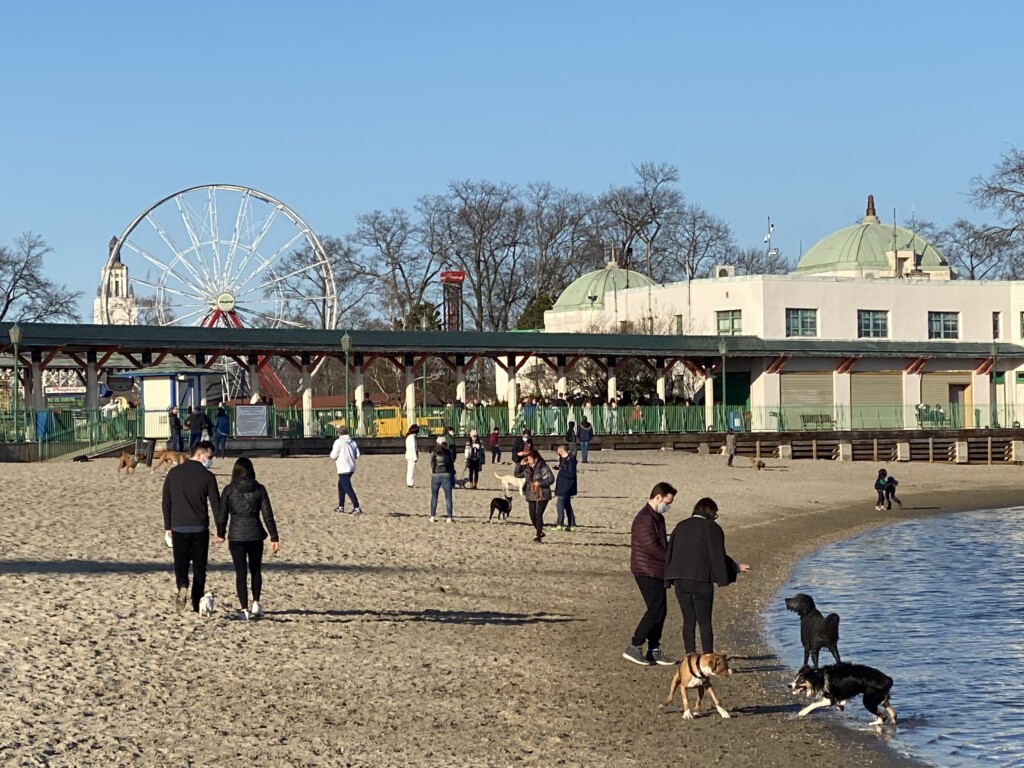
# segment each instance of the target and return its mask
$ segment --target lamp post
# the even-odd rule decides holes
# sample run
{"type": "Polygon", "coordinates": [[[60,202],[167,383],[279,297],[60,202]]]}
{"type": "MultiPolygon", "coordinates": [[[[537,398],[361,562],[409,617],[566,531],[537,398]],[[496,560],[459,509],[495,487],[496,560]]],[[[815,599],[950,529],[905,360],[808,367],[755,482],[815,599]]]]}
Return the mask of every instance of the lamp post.
{"type": "Polygon", "coordinates": [[[22,334],[20,328],[16,322],[9,329],[9,338],[13,347],[14,364],[13,391],[13,415],[15,435],[17,441],[20,430],[19,409],[18,395],[19,397],[19,351],[18,349],[22,334]]]}
{"type": "Polygon", "coordinates": [[[990,428],[999,428],[998,415],[997,390],[997,376],[998,346],[996,342],[992,342],[991,355],[992,360],[990,378],[990,391],[991,405],[990,428]]]}
{"type": "Polygon", "coordinates": [[[727,392],[726,377],[726,357],[728,349],[727,343],[723,337],[718,343],[718,350],[722,359],[722,398],[723,412],[725,420],[725,426],[728,430],[727,392]]]}
{"type": "Polygon", "coordinates": [[[351,347],[351,338],[347,330],[341,339],[341,345],[345,355],[345,397],[346,401],[345,412],[345,425],[348,429],[349,433],[352,433],[351,424],[350,394],[349,385],[349,358],[351,347]]]}
{"type": "MultiPolygon", "coordinates": [[[[426,418],[427,399],[427,369],[426,356],[424,356],[422,367],[422,405],[424,418],[426,418]]],[[[428,320],[425,314],[423,314],[420,321],[421,331],[426,332],[428,329],[428,320]]]]}

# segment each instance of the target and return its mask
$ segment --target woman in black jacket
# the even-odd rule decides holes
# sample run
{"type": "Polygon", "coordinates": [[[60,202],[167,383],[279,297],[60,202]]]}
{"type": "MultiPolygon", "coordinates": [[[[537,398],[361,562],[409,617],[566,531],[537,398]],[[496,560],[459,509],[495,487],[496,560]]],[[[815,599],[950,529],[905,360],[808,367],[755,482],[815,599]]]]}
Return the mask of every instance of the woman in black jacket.
{"type": "Polygon", "coordinates": [[[718,505],[710,498],[702,498],[695,505],[692,516],[679,522],[670,537],[665,557],[665,582],[673,584],[683,617],[682,631],[685,653],[696,653],[696,627],[700,629],[702,653],[714,652],[714,638],[712,624],[714,585],[723,587],[736,581],[737,573],[750,571],[750,565],[743,563],[738,564],[726,554],[723,529],[715,521],[718,516],[718,505]]]}
{"type": "Polygon", "coordinates": [[[527,501],[531,520],[536,530],[535,542],[541,543],[545,535],[544,530],[543,515],[546,507],[552,496],[552,486],[555,482],[555,477],[551,469],[536,450],[531,450],[516,467],[514,471],[515,477],[525,479],[523,493],[527,501]]]}
{"type": "Polygon", "coordinates": [[[262,581],[261,569],[264,539],[270,536],[272,554],[279,552],[279,538],[268,493],[263,485],[256,482],[254,468],[250,459],[244,456],[237,459],[233,467],[231,483],[225,487],[222,493],[219,513],[215,517],[217,532],[216,542],[224,542],[226,528],[236,579],[236,590],[241,608],[239,619],[261,618],[264,612],[259,603],[261,595],[262,581]],[[250,610],[248,601],[247,580],[247,569],[251,576],[251,583],[253,602],[250,610]]]}

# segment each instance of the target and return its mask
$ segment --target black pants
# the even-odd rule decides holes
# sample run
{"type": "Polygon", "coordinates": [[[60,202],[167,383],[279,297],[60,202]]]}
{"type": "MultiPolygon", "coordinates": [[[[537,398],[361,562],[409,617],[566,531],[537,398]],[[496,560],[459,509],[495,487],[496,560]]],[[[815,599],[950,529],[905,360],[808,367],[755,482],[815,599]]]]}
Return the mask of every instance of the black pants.
{"type": "Polygon", "coordinates": [[[632,646],[640,647],[647,643],[649,649],[659,648],[663,629],[667,614],[667,605],[666,592],[663,579],[648,576],[636,575],[635,579],[646,605],[646,611],[636,628],[631,641],[632,646]]]}
{"type": "Polygon", "coordinates": [[[470,460],[467,464],[469,483],[475,487],[478,483],[481,469],[478,463],[471,461],[470,460]]]}
{"type": "Polygon", "coordinates": [[[500,446],[496,445],[491,446],[491,453],[492,463],[496,464],[500,463],[502,454],[500,446]]]}
{"type": "Polygon", "coordinates": [[[535,501],[527,501],[528,505],[531,523],[533,524],[536,530],[538,539],[545,537],[544,530],[543,515],[549,500],[546,499],[535,501]]]}
{"type": "Polygon", "coordinates": [[[258,602],[261,596],[262,578],[261,568],[264,545],[263,540],[229,542],[229,550],[234,567],[236,580],[236,591],[242,611],[248,609],[247,575],[251,574],[253,602],[258,602]]]}
{"type": "Polygon", "coordinates": [[[198,611],[200,599],[204,596],[209,547],[209,530],[196,533],[183,533],[172,531],[172,546],[176,584],[179,589],[189,587],[189,567],[191,563],[193,577],[191,595],[193,611],[198,611]]]}
{"type": "Polygon", "coordinates": [[[701,641],[702,653],[710,653],[714,651],[714,637],[712,625],[712,618],[714,587],[713,583],[684,579],[674,581],[675,593],[681,609],[683,619],[682,632],[685,653],[696,653],[695,630],[699,626],[701,641]]]}

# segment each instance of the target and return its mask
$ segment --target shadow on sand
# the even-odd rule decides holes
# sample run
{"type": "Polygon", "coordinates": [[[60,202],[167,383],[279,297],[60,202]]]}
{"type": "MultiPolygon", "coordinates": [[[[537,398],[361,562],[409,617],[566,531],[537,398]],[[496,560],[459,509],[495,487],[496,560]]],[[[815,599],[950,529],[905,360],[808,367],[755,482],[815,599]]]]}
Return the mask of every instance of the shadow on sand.
{"type": "Polygon", "coordinates": [[[324,617],[331,622],[348,622],[364,620],[387,622],[403,621],[479,625],[489,625],[510,626],[532,624],[573,622],[581,620],[572,616],[542,613],[508,613],[489,611],[453,611],[430,609],[419,611],[397,610],[313,610],[294,609],[279,611],[267,612],[266,617],[271,620],[288,621],[294,620],[285,617],[324,617]]]}
{"type": "MultiPolygon", "coordinates": [[[[64,560],[0,560],[0,574],[68,574],[79,575],[102,574],[132,574],[165,573],[173,571],[173,565],[169,556],[167,560],[153,561],[113,561],[68,559],[64,560]]],[[[331,563],[295,563],[273,558],[264,558],[264,569],[301,573],[306,572],[363,572],[367,573],[406,572],[413,570],[408,567],[331,563]]],[[[209,563],[207,572],[234,572],[233,565],[229,563],[209,563]]]]}

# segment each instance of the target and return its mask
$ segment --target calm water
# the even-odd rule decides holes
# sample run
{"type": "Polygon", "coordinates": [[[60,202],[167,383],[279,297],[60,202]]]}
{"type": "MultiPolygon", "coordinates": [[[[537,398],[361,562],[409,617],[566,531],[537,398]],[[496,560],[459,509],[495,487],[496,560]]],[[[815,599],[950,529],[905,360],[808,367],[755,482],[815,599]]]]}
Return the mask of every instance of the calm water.
{"type": "MultiPolygon", "coordinates": [[[[885,728],[882,735],[897,751],[940,766],[1024,766],[1024,507],[949,515],[895,524],[825,548],[799,562],[789,582],[776,597],[767,615],[769,631],[784,662],[796,670],[802,660],[798,618],[785,610],[783,598],[801,591],[813,596],[821,613],[837,612],[841,615],[839,649],[843,660],[878,667],[895,680],[891,701],[899,716],[897,729],[885,728]]],[[[858,699],[847,706],[845,714],[821,709],[809,716],[837,717],[850,726],[865,729],[871,718],[858,699]]],[[[819,664],[833,664],[831,656],[823,649],[819,664]]]]}

